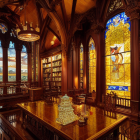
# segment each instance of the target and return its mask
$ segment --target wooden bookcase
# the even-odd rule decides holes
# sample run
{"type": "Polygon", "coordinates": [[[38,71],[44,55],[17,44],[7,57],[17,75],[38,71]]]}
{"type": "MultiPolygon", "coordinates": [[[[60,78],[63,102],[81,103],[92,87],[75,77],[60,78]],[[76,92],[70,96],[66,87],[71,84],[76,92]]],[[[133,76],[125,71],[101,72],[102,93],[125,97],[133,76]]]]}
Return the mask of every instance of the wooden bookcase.
{"type": "Polygon", "coordinates": [[[62,71],[62,59],[61,54],[56,54],[58,55],[54,55],[49,57],[44,58],[42,62],[43,66],[43,85],[46,91],[53,90],[51,91],[56,90],[58,91],[56,92],[61,92],[61,87],[62,71]]]}

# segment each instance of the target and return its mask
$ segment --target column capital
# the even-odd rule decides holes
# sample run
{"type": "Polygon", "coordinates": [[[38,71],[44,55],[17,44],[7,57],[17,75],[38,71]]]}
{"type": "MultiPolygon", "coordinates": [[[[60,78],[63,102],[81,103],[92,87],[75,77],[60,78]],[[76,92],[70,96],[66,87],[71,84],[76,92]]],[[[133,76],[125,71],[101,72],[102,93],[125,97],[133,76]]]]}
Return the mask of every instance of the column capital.
{"type": "Polygon", "coordinates": [[[15,47],[16,51],[21,51],[22,49],[22,43],[18,41],[15,43],[15,47]]]}
{"type": "Polygon", "coordinates": [[[97,25],[93,24],[92,23],[91,28],[95,34],[98,34],[106,29],[104,27],[102,24],[95,24],[97,25]]]}
{"type": "Polygon", "coordinates": [[[126,10],[125,11],[126,15],[131,18],[130,19],[130,20],[137,19],[139,19],[140,17],[139,13],[140,9],[139,7],[133,7],[127,6],[126,10]]]}
{"type": "Polygon", "coordinates": [[[2,43],[2,48],[9,48],[9,45],[10,41],[2,40],[1,45],[2,43]]]}

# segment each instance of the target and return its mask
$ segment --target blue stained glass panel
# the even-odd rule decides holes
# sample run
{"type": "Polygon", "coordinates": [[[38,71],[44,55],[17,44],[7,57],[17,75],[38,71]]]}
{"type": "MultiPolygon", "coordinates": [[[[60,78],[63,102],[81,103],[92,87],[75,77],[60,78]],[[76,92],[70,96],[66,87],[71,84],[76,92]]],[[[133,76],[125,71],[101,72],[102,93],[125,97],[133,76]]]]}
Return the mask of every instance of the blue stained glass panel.
{"type": "MultiPolygon", "coordinates": [[[[125,23],[129,23],[130,25],[130,18],[126,16],[125,12],[123,12],[119,14],[108,20],[107,24],[106,25],[105,37],[106,39],[106,34],[109,29],[109,26],[112,25],[115,27],[116,27],[120,24],[121,20],[125,25],[125,23]]],[[[130,32],[130,28],[129,26],[129,30],[130,32]]]]}
{"type": "Polygon", "coordinates": [[[115,90],[124,91],[128,91],[128,86],[108,86],[108,90],[115,90]]]}

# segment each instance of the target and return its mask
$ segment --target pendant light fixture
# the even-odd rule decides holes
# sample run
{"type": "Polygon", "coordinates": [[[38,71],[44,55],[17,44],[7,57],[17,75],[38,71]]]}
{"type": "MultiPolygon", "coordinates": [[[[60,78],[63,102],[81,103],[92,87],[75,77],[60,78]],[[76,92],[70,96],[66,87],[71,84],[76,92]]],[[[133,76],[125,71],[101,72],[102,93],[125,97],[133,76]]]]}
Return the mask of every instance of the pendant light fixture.
{"type": "Polygon", "coordinates": [[[36,41],[40,39],[40,27],[39,29],[38,24],[35,29],[32,27],[32,23],[29,24],[26,20],[26,3],[24,0],[24,20],[25,18],[24,22],[25,22],[23,26],[22,24],[22,29],[19,28],[17,24],[16,26],[16,30],[18,39],[24,41],[31,42],[36,41]]]}

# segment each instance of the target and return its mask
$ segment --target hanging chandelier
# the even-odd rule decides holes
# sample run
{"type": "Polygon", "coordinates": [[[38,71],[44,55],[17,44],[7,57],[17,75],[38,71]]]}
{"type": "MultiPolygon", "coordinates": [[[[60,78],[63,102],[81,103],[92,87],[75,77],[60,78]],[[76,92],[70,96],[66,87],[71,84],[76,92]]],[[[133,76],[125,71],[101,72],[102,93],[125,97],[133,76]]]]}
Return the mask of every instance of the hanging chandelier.
{"type": "MultiPolygon", "coordinates": [[[[24,41],[31,42],[36,41],[40,39],[40,27],[39,29],[38,24],[35,29],[32,27],[32,23],[29,24],[26,20],[26,10],[24,7],[25,15],[25,25],[22,25],[22,29],[19,28],[17,24],[16,26],[16,30],[18,39],[24,41]]],[[[25,8],[25,3],[24,6],[25,8]]]]}

